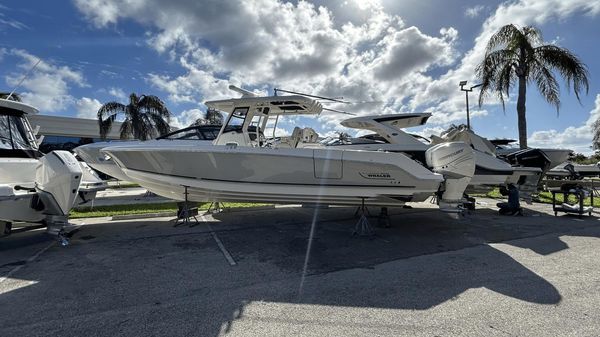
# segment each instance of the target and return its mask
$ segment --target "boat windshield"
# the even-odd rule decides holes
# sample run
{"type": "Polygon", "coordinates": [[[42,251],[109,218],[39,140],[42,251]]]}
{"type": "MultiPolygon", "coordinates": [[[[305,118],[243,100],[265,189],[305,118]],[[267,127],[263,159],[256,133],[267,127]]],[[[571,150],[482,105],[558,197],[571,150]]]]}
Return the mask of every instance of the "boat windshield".
{"type": "Polygon", "coordinates": [[[237,107],[239,108],[235,108],[230,119],[229,119],[224,131],[228,132],[234,131],[242,133],[242,127],[248,113],[249,108],[247,107],[237,107]]]}
{"type": "Polygon", "coordinates": [[[0,156],[5,157],[35,157],[38,149],[32,133],[22,113],[15,112],[10,109],[3,109],[0,112],[0,156]]]}
{"type": "Polygon", "coordinates": [[[195,126],[179,130],[163,136],[156,138],[159,139],[182,140],[215,140],[220,130],[221,126],[217,125],[204,125],[202,126],[195,126]]]}

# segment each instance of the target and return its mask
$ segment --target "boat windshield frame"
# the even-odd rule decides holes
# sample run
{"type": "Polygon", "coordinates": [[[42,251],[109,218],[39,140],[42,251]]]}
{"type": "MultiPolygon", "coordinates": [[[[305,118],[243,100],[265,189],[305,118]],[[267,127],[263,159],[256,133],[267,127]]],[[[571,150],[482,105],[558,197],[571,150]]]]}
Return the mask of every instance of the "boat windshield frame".
{"type": "Polygon", "coordinates": [[[156,138],[158,140],[188,140],[192,139],[197,140],[205,140],[212,141],[217,138],[219,132],[222,126],[223,125],[211,124],[206,124],[204,125],[196,125],[177,130],[156,138]],[[198,137],[196,139],[192,137],[198,137]]]}
{"type": "Polygon", "coordinates": [[[217,101],[210,101],[205,103],[208,107],[225,113],[228,115],[217,137],[213,143],[216,144],[226,145],[230,143],[235,143],[241,146],[257,146],[261,147],[266,145],[266,139],[263,135],[271,116],[275,119],[274,131],[276,128],[279,115],[289,116],[298,115],[319,115],[322,111],[322,106],[319,102],[303,96],[266,96],[264,97],[250,97],[217,101]],[[241,124],[231,125],[233,119],[241,119],[242,112],[235,113],[242,110],[244,115],[241,124]],[[240,134],[239,136],[230,137],[234,132],[240,134]],[[224,139],[224,135],[230,135],[224,139]]]}
{"type": "Polygon", "coordinates": [[[39,148],[31,127],[24,113],[21,111],[6,107],[0,106],[0,157],[5,158],[40,158],[42,155],[39,148]]]}

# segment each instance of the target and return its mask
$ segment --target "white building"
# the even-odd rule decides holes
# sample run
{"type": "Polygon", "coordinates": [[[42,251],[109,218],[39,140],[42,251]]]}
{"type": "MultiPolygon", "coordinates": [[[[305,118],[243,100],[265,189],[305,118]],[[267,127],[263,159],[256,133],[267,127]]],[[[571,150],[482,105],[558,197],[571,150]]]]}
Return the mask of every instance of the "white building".
{"type": "MultiPolygon", "coordinates": [[[[95,119],[86,119],[70,117],[56,116],[34,114],[28,116],[29,122],[35,130],[39,125],[39,130],[38,135],[44,136],[40,146],[40,150],[45,153],[54,150],[71,150],[77,146],[94,142],[100,141],[98,121],[95,119]]],[[[111,131],[106,138],[110,140],[116,140],[120,139],[119,131],[122,124],[121,122],[114,122],[111,131]]]]}

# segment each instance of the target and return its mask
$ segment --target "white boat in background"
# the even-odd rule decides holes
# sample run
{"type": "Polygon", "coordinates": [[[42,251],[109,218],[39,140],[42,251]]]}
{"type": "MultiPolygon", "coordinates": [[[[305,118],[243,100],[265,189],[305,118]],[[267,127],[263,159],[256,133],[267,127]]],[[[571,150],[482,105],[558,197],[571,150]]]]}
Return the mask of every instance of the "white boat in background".
{"type": "Polygon", "coordinates": [[[34,134],[27,120],[27,114],[36,114],[38,110],[26,104],[9,100],[0,99],[0,222],[4,222],[9,230],[13,222],[40,223],[46,225],[51,234],[61,234],[68,226],[67,217],[77,198],[83,172],[79,163],[71,153],[66,151],[53,151],[45,155],[39,152],[34,134]]]}
{"type": "Polygon", "coordinates": [[[128,144],[112,145],[100,151],[111,158],[131,180],[159,195],[176,200],[205,201],[230,201],[356,205],[400,206],[409,201],[423,201],[436,193],[441,210],[453,213],[461,212],[463,193],[475,170],[473,151],[465,142],[444,143],[425,150],[425,163],[418,162],[404,154],[379,151],[367,151],[331,148],[318,143],[316,132],[309,128],[296,128],[290,137],[266,138],[265,133],[268,123],[277,123],[281,116],[318,115],[324,110],[318,101],[300,95],[259,97],[242,89],[230,87],[244,96],[237,98],[206,102],[207,107],[228,113],[228,117],[217,138],[213,143],[183,140],[172,142],[157,140],[128,144]]]}
{"type": "Polygon", "coordinates": [[[452,126],[439,137],[433,136],[431,140],[417,135],[407,133],[404,129],[425,125],[431,114],[427,113],[406,113],[404,114],[376,115],[351,118],[340,122],[343,126],[354,129],[368,130],[375,133],[356,138],[331,140],[325,140],[324,143],[345,148],[353,148],[374,151],[380,150],[403,153],[417,161],[424,162],[424,157],[426,150],[437,144],[460,141],[465,142],[473,149],[475,158],[475,173],[469,184],[467,192],[476,192],[487,191],[494,187],[510,183],[520,186],[523,192],[522,197],[527,200],[537,186],[542,171],[541,167],[534,167],[512,166],[504,160],[497,158],[494,152],[494,146],[486,139],[477,135],[463,126],[452,126]]]}

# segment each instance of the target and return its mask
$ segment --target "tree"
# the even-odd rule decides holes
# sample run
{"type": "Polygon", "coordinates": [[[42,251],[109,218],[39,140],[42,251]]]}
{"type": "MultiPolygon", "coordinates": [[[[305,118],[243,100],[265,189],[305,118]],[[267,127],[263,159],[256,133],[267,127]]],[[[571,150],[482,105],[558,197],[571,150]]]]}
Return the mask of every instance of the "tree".
{"type": "Polygon", "coordinates": [[[579,58],[568,50],[552,44],[544,44],[540,31],[532,27],[526,27],[520,28],[512,24],[503,27],[491,37],[488,42],[484,60],[478,65],[476,72],[482,84],[478,105],[482,105],[489,92],[494,92],[505,110],[504,98],[509,96],[510,89],[517,83],[518,87],[517,110],[518,120],[519,140],[521,149],[527,148],[526,104],[526,88],[528,83],[534,82],[545,101],[556,107],[558,113],[560,105],[560,96],[559,86],[555,76],[556,71],[565,79],[568,87],[573,87],[576,97],[580,102],[580,94],[583,89],[587,93],[589,89],[587,66],[579,60],[579,58]]]}
{"type": "Polygon", "coordinates": [[[154,136],[167,134],[170,130],[169,124],[170,120],[170,113],[163,102],[158,97],[151,95],[145,95],[137,96],[134,92],[130,96],[129,104],[125,105],[117,102],[110,102],[106,103],[99,109],[97,114],[98,118],[100,137],[105,139],[118,115],[123,114],[125,118],[120,129],[120,139],[127,139],[131,134],[135,138],[141,140],[147,140],[154,136]]]}
{"type": "Polygon", "coordinates": [[[223,117],[221,113],[219,111],[212,109],[208,109],[204,117],[203,118],[199,118],[191,125],[222,125],[223,121],[223,117]]]}
{"type": "Polygon", "coordinates": [[[12,92],[12,96],[10,92],[0,92],[0,99],[6,99],[10,96],[9,100],[17,101],[18,102],[22,102],[22,100],[19,94],[13,93],[12,92]]]}

